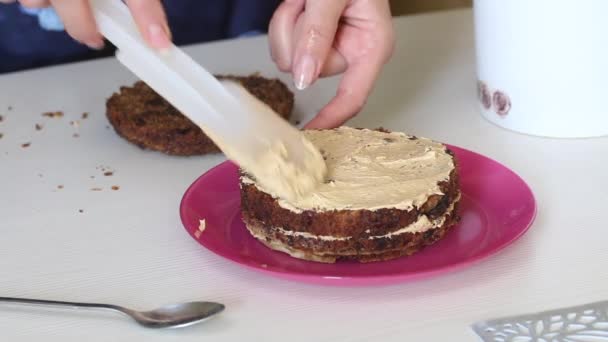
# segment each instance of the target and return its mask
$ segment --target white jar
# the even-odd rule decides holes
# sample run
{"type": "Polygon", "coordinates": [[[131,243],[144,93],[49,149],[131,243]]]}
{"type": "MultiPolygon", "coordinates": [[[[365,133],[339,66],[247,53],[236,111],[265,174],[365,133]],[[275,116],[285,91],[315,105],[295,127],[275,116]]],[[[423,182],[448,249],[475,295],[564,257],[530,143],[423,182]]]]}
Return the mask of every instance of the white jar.
{"type": "Polygon", "coordinates": [[[488,120],[502,127],[523,133],[549,137],[576,138],[608,135],[608,0],[474,0],[479,101],[482,113],[488,120]]]}

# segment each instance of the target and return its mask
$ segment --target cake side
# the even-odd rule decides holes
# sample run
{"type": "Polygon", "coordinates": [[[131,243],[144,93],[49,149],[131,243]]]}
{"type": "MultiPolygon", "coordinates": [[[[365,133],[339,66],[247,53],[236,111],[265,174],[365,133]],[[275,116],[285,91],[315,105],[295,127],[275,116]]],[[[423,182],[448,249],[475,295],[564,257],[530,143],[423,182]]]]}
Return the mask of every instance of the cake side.
{"type": "MultiPolygon", "coordinates": [[[[325,207],[321,210],[307,209],[296,210],[292,207],[283,205],[279,199],[261,189],[251,178],[244,174],[241,178],[241,199],[243,220],[251,234],[270,248],[287,253],[293,257],[320,262],[334,262],[338,260],[358,260],[363,262],[385,260],[405,255],[410,255],[441,239],[458,220],[458,208],[460,197],[458,172],[452,152],[441,144],[442,151],[451,161],[451,169],[446,177],[437,177],[438,181],[430,186],[431,190],[424,201],[408,207],[398,207],[390,204],[383,208],[369,209],[337,209],[329,210],[325,207]]],[[[432,165],[428,165],[430,169],[435,170],[432,165]]],[[[316,146],[323,149],[328,146],[316,146]]],[[[396,177],[399,182],[403,178],[396,177]]]]}
{"type": "Polygon", "coordinates": [[[393,208],[385,208],[373,210],[362,209],[354,210],[342,210],[322,211],[308,210],[301,212],[295,212],[279,205],[279,200],[261,190],[253,184],[240,184],[242,214],[245,220],[252,219],[263,222],[270,227],[279,227],[289,232],[303,232],[320,236],[348,237],[355,236],[376,236],[385,235],[403,227],[409,226],[418,220],[420,216],[424,215],[431,219],[435,219],[445,215],[450,205],[456,201],[460,193],[457,170],[455,168],[450,176],[449,180],[442,182],[439,186],[443,193],[442,195],[432,195],[418,208],[416,207],[408,210],[393,208]]]}
{"type": "Polygon", "coordinates": [[[404,256],[409,256],[442,239],[445,235],[459,220],[457,213],[459,203],[457,201],[454,205],[454,211],[446,215],[439,226],[419,233],[406,233],[374,239],[349,239],[353,244],[345,244],[341,241],[325,241],[313,238],[297,237],[286,235],[275,229],[270,229],[263,223],[254,219],[245,220],[246,227],[253,236],[269,248],[286,253],[293,257],[306,260],[328,263],[332,263],[341,260],[354,260],[362,262],[384,261],[404,256]]]}

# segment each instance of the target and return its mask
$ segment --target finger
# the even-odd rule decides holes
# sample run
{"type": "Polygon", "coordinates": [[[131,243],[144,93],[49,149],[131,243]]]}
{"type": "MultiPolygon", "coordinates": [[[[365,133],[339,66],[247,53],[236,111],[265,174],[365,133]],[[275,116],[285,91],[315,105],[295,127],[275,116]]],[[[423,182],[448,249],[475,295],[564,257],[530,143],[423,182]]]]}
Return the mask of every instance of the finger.
{"type": "Polygon", "coordinates": [[[318,77],[325,64],[326,60],[330,53],[338,26],[340,18],[347,4],[348,0],[334,0],[330,1],[322,0],[307,0],[302,25],[296,31],[292,73],[294,78],[297,89],[304,89],[311,85],[318,77]]]}
{"type": "MultiPolygon", "coordinates": [[[[19,0],[20,4],[25,7],[30,8],[41,8],[48,7],[51,3],[47,0],[19,0]]],[[[12,1],[8,0],[10,1],[2,1],[5,3],[15,2],[14,0],[12,1]]]]}
{"type": "Polygon", "coordinates": [[[376,11],[374,11],[373,20],[378,23],[375,28],[373,35],[378,38],[376,43],[373,47],[377,49],[376,53],[382,60],[383,64],[389,61],[394,52],[396,40],[394,24],[392,18],[389,0],[382,0],[377,3],[376,11]]]}
{"type": "Polygon", "coordinates": [[[332,49],[329,55],[326,60],[320,73],[320,77],[327,77],[337,75],[345,72],[348,64],[344,56],[340,52],[333,48],[332,49]]]}
{"type": "Polygon", "coordinates": [[[304,127],[308,129],[317,129],[334,128],[342,125],[358,113],[364,106],[383,65],[383,60],[379,54],[374,61],[359,60],[349,66],[342,79],[335,97],[319,112],[315,118],[304,127]]]}
{"type": "Polygon", "coordinates": [[[62,21],[67,32],[75,39],[94,49],[101,49],[104,45],[103,39],[96,26],[95,21],[87,0],[50,0],[50,3],[62,20],[62,21]]]}
{"type": "Polygon", "coordinates": [[[164,9],[160,0],[127,0],[127,4],[129,7],[136,23],[143,37],[153,48],[162,49],[168,48],[171,43],[171,34],[164,9]]]}
{"type": "MultiPolygon", "coordinates": [[[[327,57],[326,57],[319,74],[319,77],[325,77],[332,76],[343,73],[345,71],[348,64],[346,59],[339,51],[335,46],[338,36],[340,28],[338,27],[334,40],[333,46],[331,47],[327,57]]],[[[304,16],[300,16],[296,24],[295,31],[299,33],[302,29],[304,21],[304,16]]]]}
{"type": "Polygon", "coordinates": [[[270,22],[268,31],[271,57],[280,70],[286,72],[291,71],[292,63],[294,34],[296,22],[304,9],[305,0],[285,0],[276,10],[270,22]]]}

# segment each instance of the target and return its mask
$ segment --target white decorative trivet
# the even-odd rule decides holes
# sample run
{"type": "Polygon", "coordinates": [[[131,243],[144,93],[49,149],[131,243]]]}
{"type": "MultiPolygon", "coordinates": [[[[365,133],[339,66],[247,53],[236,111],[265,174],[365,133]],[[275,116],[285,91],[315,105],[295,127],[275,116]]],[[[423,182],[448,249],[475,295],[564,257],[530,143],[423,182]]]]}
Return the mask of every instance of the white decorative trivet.
{"type": "Polygon", "coordinates": [[[608,342],[608,301],[604,301],[580,306],[510,317],[475,323],[472,329],[486,342],[577,342],[608,342]]]}

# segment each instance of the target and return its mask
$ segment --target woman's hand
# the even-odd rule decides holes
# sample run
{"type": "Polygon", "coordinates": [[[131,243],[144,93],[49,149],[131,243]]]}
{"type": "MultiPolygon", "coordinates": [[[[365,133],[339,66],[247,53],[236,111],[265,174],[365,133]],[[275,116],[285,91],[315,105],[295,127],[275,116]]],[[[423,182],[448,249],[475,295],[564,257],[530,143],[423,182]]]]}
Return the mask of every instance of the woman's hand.
{"type": "MultiPolygon", "coordinates": [[[[60,17],[68,34],[78,41],[94,49],[101,49],[104,45],[103,39],[96,26],[94,18],[90,8],[88,0],[18,0],[24,7],[33,8],[40,8],[52,6],[60,17]]],[[[143,37],[152,47],[160,49],[166,48],[170,45],[171,37],[165,13],[160,0],[127,0],[126,2],[143,37]]],[[[3,3],[15,2],[17,0],[0,0],[3,3]]]]}
{"type": "Polygon", "coordinates": [[[364,105],[382,68],[392,54],[394,47],[394,33],[388,0],[285,0],[276,11],[270,24],[269,37],[272,58],[280,70],[292,73],[296,87],[304,90],[320,77],[344,73],[335,97],[318,114],[306,127],[311,128],[331,128],[339,126],[358,113],[364,105]]]}

